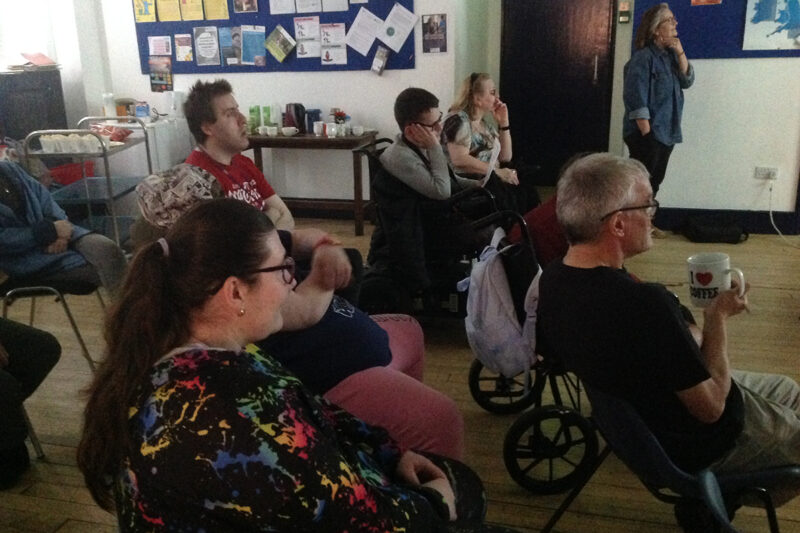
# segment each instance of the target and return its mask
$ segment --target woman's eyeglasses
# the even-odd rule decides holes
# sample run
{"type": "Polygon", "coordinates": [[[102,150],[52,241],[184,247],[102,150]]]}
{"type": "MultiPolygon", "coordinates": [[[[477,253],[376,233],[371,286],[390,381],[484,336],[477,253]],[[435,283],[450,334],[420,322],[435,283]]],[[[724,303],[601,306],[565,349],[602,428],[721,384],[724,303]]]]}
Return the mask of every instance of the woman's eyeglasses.
{"type": "Polygon", "coordinates": [[[290,284],[294,281],[295,269],[295,263],[292,257],[287,256],[281,265],[253,270],[249,273],[265,273],[277,271],[282,271],[282,279],[286,284],[290,284]]]}
{"type": "Polygon", "coordinates": [[[650,217],[650,218],[654,217],[660,205],[658,201],[654,200],[653,199],[652,203],[645,205],[633,206],[616,209],[604,215],[600,219],[601,221],[618,212],[645,209],[646,211],[646,215],[650,217]]]}
{"type": "Polygon", "coordinates": [[[426,128],[433,129],[434,129],[441,123],[443,116],[443,112],[440,111],[440,115],[436,121],[430,124],[426,124],[421,122],[413,122],[413,124],[416,124],[426,128]]]}

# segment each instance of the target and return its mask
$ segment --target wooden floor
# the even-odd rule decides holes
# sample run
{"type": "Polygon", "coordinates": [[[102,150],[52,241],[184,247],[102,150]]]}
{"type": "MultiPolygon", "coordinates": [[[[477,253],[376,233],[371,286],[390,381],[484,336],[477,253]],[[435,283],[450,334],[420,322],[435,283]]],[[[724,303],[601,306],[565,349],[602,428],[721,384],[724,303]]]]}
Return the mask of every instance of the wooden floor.
{"type": "MultiPolygon", "coordinates": [[[[58,306],[41,300],[37,306],[36,325],[57,335],[64,348],[61,361],[38,390],[25,404],[48,457],[37,461],[16,488],[0,493],[0,532],[28,531],[67,532],[115,531],[115,518],[94,506],[75,464],[75,449],[81,426],[82,401],[80,392],[90,379],[90,371],[58,306]]],[[[665,283],[685,301],[689,301],[684,262],[686,257],[697,251],[724,251],[731,255],[733,265],[742,268],[752,287],[750,301],[752,312],[730,320],[730,354],[736,368],[780,372],[800,380],[800,326],[800,257],[800,238],[789,238],[794,248],[775,236],[752,235],[747,242],[737,245],[699,245],[673,235],[656,241],[653,250],[628,262],[627,267],[640,277],[665,283]]],[[[460,322],[451,320],[424,323],[427,349],[425,382],[456,399],[464,413],[467,433],[467,463],[477,470],[484,481],[490,498],[489,520],[528,532],[539,531],[564,496],[534,496],[516,485],[507,474],[501,457],[504,434],[517,415],[499,416],[482,411],[469,396],[467,374],[472,358],[460,322]]],[[[604,464],[558,524],[557,532],[677,532],[671,507],[655,500],[613,455],[604,464]]],[[[102,313],[95,297],[71,297],[69,301],[92,352],[99,357],[102,351],[100,335],[102,313]]],[[[347,245],[367,251],[371,227],[367,225],[367,237],[353,237],[352,222],[340,221],[301,220],[299,225],[323,227],[342,236],[347,245]]],[[[768,531],[760,509],[741,509],[734,524],[744,532],[768,531]]],[[[783,532],[800,531],[800,498],[778,510],[783,532]]],[[[28,304],[20,303],[12,307],[11,318],[26,321],[28,304]]]]}

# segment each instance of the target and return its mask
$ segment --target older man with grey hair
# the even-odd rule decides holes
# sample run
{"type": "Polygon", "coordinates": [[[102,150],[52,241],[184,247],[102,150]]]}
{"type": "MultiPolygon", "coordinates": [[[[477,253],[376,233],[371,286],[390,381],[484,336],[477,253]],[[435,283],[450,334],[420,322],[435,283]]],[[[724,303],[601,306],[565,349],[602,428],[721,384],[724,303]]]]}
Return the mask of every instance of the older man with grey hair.
{"type": "MultiPolygon", "coordinates": [[[[675,464],[690,472],[709,467],[716,472],[739,472],[789,464],[800,464],[800,386],[785,376],[741,372],[730,369],[727,341],[727,320],[747,308],[747,290],[741,297],[737,287],[721,292],[704,311],[703,330],[692,324],[691,315],[662,284],[640,282],[625,271],[622,262],[651,248],[651,223],[659,204],[654,200],[647,170],[640,162],[600,152],[577,160],[567,169],[557,185],[557,216],[570,244],[564,260],[551,263],[541,276],[537,342],[542,353],[559,357],[572,372],[593,388],[624,399],[634,406],[675,464]]],[[[679,522],[686,531],[712,531],[694,515],[687,517],[676,507],[679,522]]]]}

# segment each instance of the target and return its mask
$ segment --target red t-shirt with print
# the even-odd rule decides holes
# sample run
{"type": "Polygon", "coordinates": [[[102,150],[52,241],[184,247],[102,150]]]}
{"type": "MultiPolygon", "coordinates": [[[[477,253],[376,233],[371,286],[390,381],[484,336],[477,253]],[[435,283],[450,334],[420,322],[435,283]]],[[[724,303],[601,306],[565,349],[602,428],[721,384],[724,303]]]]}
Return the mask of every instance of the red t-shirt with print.
{"type": "Polygon", "coordinates": [[[194,150],[184,162],[204,169],[213,175],[219,182],[226,196],[246,202],[260,210],[265,210],[265,201],[276,193],[266,180],[262,173],[250,159],[240,154],[233,156],[230,165],[225,165],[215,160],[202,150],[194,150]]]}

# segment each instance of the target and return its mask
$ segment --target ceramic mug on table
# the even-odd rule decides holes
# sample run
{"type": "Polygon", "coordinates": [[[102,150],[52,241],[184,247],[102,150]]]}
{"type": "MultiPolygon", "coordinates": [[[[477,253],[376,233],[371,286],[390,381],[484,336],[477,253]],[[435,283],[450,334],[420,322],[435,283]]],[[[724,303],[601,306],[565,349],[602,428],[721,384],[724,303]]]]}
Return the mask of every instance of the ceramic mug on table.
{"type": "Polygon", "coordinates": [[[337,124],[333,122],[330,122],[326,124],[326,133],[327,137],[335,137],[337,136],[338,128],[338,124],[337,124]]]}
{"type": "Polygon", "coordinates": [[[741,270],[730,266],[730,258],[727,254],[719,252],[707,252],[693,255],[687,259],[690,287],[690,297],[693,305],[699,307],[706,307],[720,292],[731,289],[731,274],[736,275],[740,297],[744,296],[745,286],[744,276],[741,270]]]}
{"type": "Polygon", "coordinates": [[[269,126],[258,126],[257,129],[258,134],[261,135],[268,135],[269,126]]]}
{"type": "Polygon", "coordinates": [[[317,136],[322,136],[324,132],[325,128],[324,122],[322,121],[314,121],[313,126],[313,133],[317,136]]]}
{"type": "Polygon", "coordinates": [[[364,127],[359,125],[356,125],[352,126],[352,134],[356,136],[359,136],[364,134],[364,127]]]}
{"type": "Polygon", "coordinates": [[[278,134],[278,127],[276,126],[267,126],[266,133],[269,136],[277,136],[278,134]]]}

